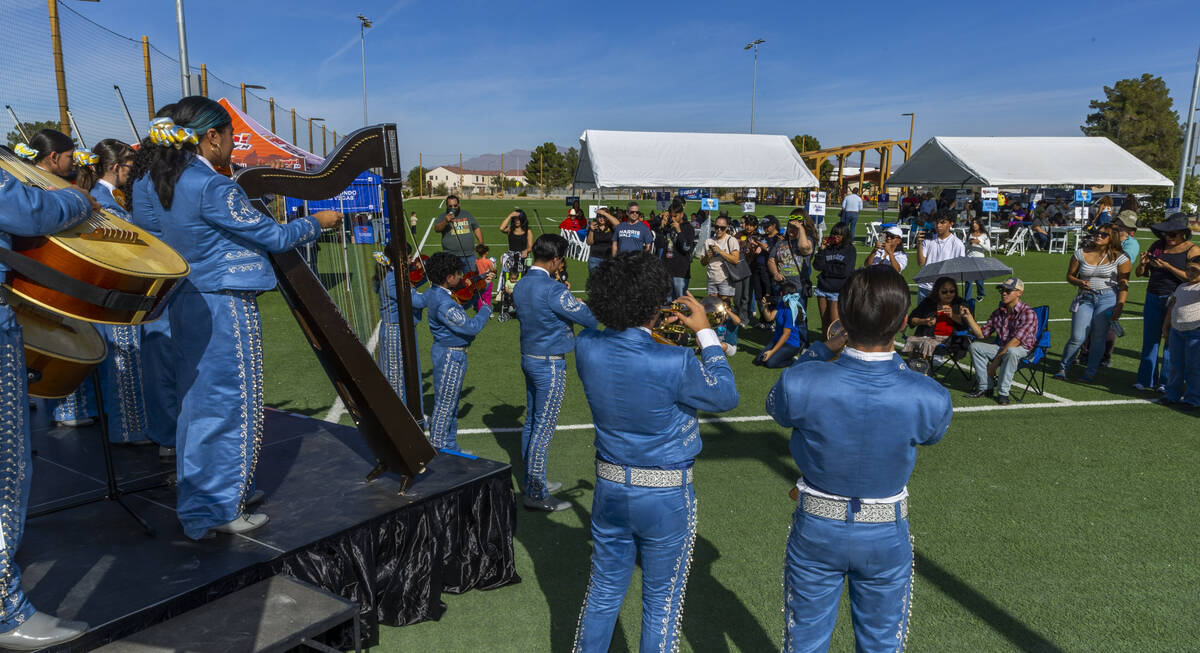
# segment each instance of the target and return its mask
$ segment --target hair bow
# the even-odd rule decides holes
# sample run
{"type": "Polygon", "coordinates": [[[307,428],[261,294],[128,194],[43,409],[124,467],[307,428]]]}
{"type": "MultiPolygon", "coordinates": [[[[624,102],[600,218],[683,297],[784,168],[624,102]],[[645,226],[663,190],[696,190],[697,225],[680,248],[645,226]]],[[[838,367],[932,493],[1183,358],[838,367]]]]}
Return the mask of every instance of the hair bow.
{"type": "Polygon", "coordinates": [[[157,145],[179,149],[185,143],[198,144],[199,140],[194,130],[189,128],[176,125],[172,119],[167,117],[151,120],[150,133],[150,139],[157,145]]]}
{"type": "Polygon", "coordinates": [[[74,150],[73,159],[76,165],[83,167],[95,165],[99,163],[99,157],[91,151],[87,149],[78,148],[74,150]]]}
{"type": "Polygon", "coordinates": [[[22,143],[19,143],[14,146],[13,151],[20,157],[32,161],[37,158],[38,152],[26,144],[22,143]]]}
{"type": "Polygon", "coordinates": [[[390,259],[386,256],[384,252],[380,251],[373,252],[373,256],[376,262],[381,265],[386,267],[391,265],[390,259]]]}

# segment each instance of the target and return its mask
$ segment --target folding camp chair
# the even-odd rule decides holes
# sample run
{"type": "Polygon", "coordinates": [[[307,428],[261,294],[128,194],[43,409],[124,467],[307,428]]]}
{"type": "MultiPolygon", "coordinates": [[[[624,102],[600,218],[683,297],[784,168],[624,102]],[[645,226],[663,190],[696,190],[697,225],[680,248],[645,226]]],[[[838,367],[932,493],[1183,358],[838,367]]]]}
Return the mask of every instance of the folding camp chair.
{"type": "Polygon", "coordinates": [[[1028,391],[1032,390],[1039,396],[1044,395],[1045,389],[1045,360],[1046,354],[1051,346],[1051,334],[1048,328],[1049,312],[1049,307],[1045,305],[1033,308],[1038,320],[1038,327],[1035,348],[1024,358],[1019,361],[1015,375],[1015,379],[1020,382],[1016,385],[1024,384],[1019,397],[1012,391],[1012,396],[1019,401],[1023,400],[1028,391]]]}
{"type": "MultiPolygon", "coordinates": [[[[966,329],[954,331],[950,339],[936,348],[934,352],[935,360],[939,356],[943,357],[940,363],[935,362],[929,373],[930,378],[936,378],[937,373],[944,368],[951,370],[957,370],[964,380],[970,383],[974,383],[974,376],[970,368],[961,364],[961,360],[966,357],[969,352],[970,343],[974,338],[970,331],[966,329]],[[960,346],[965,341],[966,347],[960,346]]],[[[976,299],[972,298],[965,301],[973,316],[975,312],[976,299]]],[[[947,371],[946,376],[951,375],[952,371],[947,371]]]]}

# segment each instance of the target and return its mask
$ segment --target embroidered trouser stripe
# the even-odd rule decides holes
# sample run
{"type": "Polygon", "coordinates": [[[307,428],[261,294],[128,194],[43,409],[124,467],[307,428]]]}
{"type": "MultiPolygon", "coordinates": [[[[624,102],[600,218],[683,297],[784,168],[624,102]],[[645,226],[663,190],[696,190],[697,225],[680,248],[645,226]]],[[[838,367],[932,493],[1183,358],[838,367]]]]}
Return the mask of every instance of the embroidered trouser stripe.
{"type": "MultiPolygon", "coordinates": [[[[32,468],[30,456],[29,408],[24,350],[19,327],[0,329],[0,632],[6,632],[20,625],[35,612],[21,588],[21,574],[14,558],[21,541],[28,502],[32,468]]],[[[4,307],[0,307],[0,312],[9,310],[4,307]]]]}
{"type": "Polygon", "coordinates": [[[109,349],[109,354],[101,365],[101,393],[107,419],[110,439],[114,442],[127,443],[149,439],[146,394],[144,387],[141,345],[141,326],[117,325],[102,325],[109,349]]]}
{"type": "Polygon", "coordinates": [[[430,428],[430,442],[436,448],[458,449],[457,436],[457,414],[462,385],[467,365],[467,354],[463,352],[449,349],[435,345],[433,349],[435,395],[430,428]]]}
{"type": "Polygon", "coordinates": [[[526,379],[527,397],[527,418],[522,433],[522,454],[526,468],[524,483],[526,497],[537,500],[548,498],[546,468],[546,460],[550,443],[554,435],[566,385],[566,359],[541,359],[522,356],[522,368],[526,379]]]}
{"type": "Polygon", "coordinates": [[[390,322],[382,322],[378,360],[380,367],[392,388],[404,402],[406,398],[404,387],[405,383],[403,354],[401,344],[400,324],[390,322]]]}
{"type": "Polygon", "coordinates": [[[691,485],[667,488],[644,488],[598,479],[592,514],[593,553],[591,574],[576,634],[574,650],[578,652],[601,653],[608,651],[615,623],[637,559],[640,555],[643,573],[641,651],[678,651],[684,596],[694,548],[697,508],[695,494],[691,485]]]}

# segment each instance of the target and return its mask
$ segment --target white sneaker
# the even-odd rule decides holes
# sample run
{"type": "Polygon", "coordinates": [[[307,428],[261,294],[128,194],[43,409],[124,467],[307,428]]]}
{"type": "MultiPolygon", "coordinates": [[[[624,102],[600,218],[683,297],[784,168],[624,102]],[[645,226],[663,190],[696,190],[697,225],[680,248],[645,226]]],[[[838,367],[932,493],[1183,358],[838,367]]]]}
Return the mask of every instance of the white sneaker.
{"type": "Polygon", "coordinates": [[[261,513],[246,513],[225,524],[219,525],[211,530],[222,533],[239,534],[250,532],[266,525],[269,521],[268,515],[261,513]]]}

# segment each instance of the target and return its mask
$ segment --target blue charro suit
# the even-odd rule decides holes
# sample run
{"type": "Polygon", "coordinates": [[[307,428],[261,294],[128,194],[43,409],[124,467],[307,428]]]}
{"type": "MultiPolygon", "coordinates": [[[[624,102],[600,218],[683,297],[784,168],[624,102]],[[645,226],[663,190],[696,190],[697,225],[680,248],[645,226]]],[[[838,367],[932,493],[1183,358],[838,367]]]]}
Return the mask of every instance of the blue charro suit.
{"type": "MultiPolygon", "coordinates": [[[[101,395],[105,411],[109,437],[112,442],[125,443],[144,441],[150,438],[144,383],[142,346],[142,326],[103,324],[98,326],[106,338],[108,346],[108,355],[99,368],[101,379],[101,395]]],[[[110,188],[104,181],[98,181],[91,191],[92,196],[101,206],[126,220],[130,219],[129,213],[116,201],[110,188]]],[[[175,439],[173,430],[164,437],[156,438],[157,443],[166,446],[174,446],[175,439]]]]}
{"type": "MultiPolygon", "coordinates": [[[[406,403],[404,364],[401,343],[402,328],[396,297],[395,273],[393,268],[389,268],[379,287],[380,313],[381,321],[378,351],[378,365],[399,397],[406,403]]],[[[425,296],[410,287],[410,298],[413,310],[414,324],[410,329],[415,341],[416,334],[415,326],[420,323],[422,312],[426,305],[425,296]]],[[[420,371],[419,348],[414,345],[418,352],[417,369],[420,371]]]]}
{"type": "Polygon", "coordinates": [[[869,652],[901,650],[906,642],[911,601],[913,556],[907,516],[906,485],[916,462],[916,446],[934,444],[944,436],[952,418],[950,394],[934,380],[908,369],[896,353],[863,353],[847,348],[835,363],[825,362],[829,352],[819,343],[783,373],[766,398],[766,411],[782,426],[792,428],[790,449],[802,475],[800,497],[793,518],[785,558],[784,651],[828,651],[845,577],[848,581],[857,651],[869,652]],[[824,356],[814,354],[819,346],[824,356]]]}
{"type": "Polygon", "coordinates": [[[191,275],[184,280],[170,307],[171,332],[178,354],[176,388],[179,397],[177,474],[179,483],[177,512],[187,536],[197,540],[210,529],[241,516],[252,487],[262,433],[262,341],[256,294],[274,288],[277,282],[265,252],[282,252],[316,238],[321,228],[311,215],[283,225],[253,208],[241,188],[196,156],[184,170],[176,184],[171,209],[164,208],[146,177],[135,186],[134,212],[149,204],[152,213],[143,220],[158,223],[163,239],[191,264],[191,275]]]}
{"type": "MultiPolygon", "coordinates": [[[[179,411],[179,399],[176,388],[177,366],[180,359],[180,353],[171,333],[170,303],[159,319],[142,325],[141,336],[141,345],[145,410],[148,423],[148,436],[154,441],[167,446],[175,446],[179,411]]],[[[149,178],[144,177],[134,182],[132,188],[130,221],[159,238],[163,238],[163,231],[156,212],[156,207],[161,210],[149,178]]]]}
{"type": "Polygon", "coordinates": [[[525,466],[524,490],[527,498],[544,501],[547,497],[546,459],[549,445],[555,432],[566,383],[566,354],[574,349],[575,341],[572,325],[578,324],[591,329],[598,326],[597,321],[585,304],[576,298],[565,285],[551,278],[546,270],[535,265],[529,269],[513,290],[513,300],[520,323],[521,365],[526,381],[527,399],[526,417],[522,434],[522,455],[525,466]]]}
{"type": "MultiPolygon", "coordinates": [[[[21,574],[14,558],[20,545],[28,503],[32,470],[28,389],[22,332],[11,309],[0,294],[0,509],[0,533],[4,542],[0,549],[0,632],[8,632],[25,622],[35,611],[21,589],[21,574]]],[[[90,213],[90,205],[81,195],[72,191],[49,192],[25,186],[6,172],[0,169],[0,247],[11,250],[12,236],[40,236],[60,231],[85,218],[90,213]]],[[[0,278],[7,274],[8,268],[0,262],[0,278]]]]}
{"type": "Polygon", "coordinates": [[[462,385],[467,367],[467,349],[484,326],[491,314],[491,306],[484,306],[474,317],[468,318],[465,311],[445,287],[435,286],[425,293],[429,324],[433,339],[431,351],[433,367],[434,402],[429,427],[430,443],[436,448],[459,449],[457,438],[457,414],[462,385]]]}
{"type": "Polygon", "coordinates": [[[609,650],[613,629],[638,555],[643,570],[641,651],[674,651],[678,649],[683,600],[696,530],[696,497],[691,481],[691,467],[701,448],[697,411],[721,412],[735,408],[739,400],[733,373],[712,330],[700,332],[714,343],[702,349],[699,361],[689,348],[658,344],[645,329],[583,330],[576,343],[576,365],[596,424],[597,478],[590,525],[594,547],[590,578],[575,639],[575,652],[602,653],[609,650]]]}

